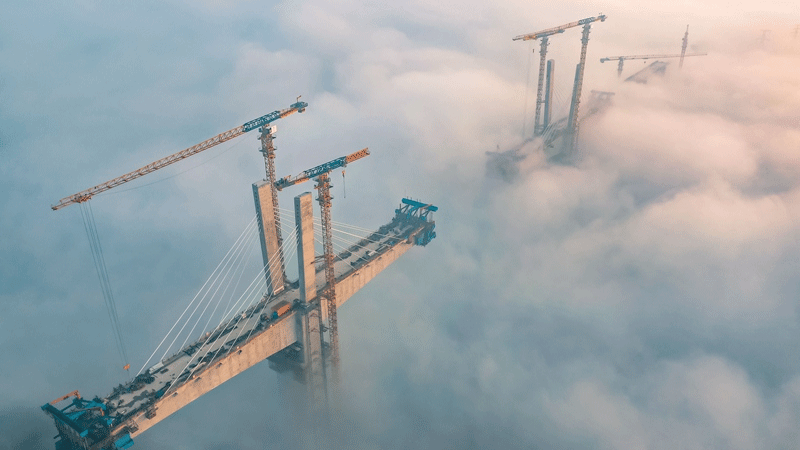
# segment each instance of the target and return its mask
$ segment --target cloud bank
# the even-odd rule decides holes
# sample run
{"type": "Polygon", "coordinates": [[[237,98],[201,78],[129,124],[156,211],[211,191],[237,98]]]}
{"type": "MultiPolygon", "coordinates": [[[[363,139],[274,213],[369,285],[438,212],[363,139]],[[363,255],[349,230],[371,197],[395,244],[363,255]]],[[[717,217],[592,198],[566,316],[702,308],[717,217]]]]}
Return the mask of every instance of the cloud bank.
{"type": "MultiPolygon", "coordinates": [[[[310,109],[279,124],[278,167],[282,176],[369,145],[374,155],[348,168],[347,199],[334,191],[336,220],[374,228],[386,221],[399,198],[407,194],[437,204],[438,237],[430,246],[410,252],[345,306],[340,313],[343,375],[337,447],[350,448],[514,448],[670,449],[787,448],[797,442],[800,417],[800,358],[796,355],[800,217],[800,79],[800,41],[793,40],[791,7],[776,1],[763,15],[754,3],[706,10],[694,5],[668,5],[628,14],[626,2],[535,9],[521,1],[490,5],[416,2],[383,7],[353,1],[332,5],[324,2],[161,4],[122,7],[88,4],[37,10],[27,4],[3,6],[0,126],[3,153],[1,227],[0,350],[4,356],[2,429],[36,430],[3,435],[11,448],[50,448],[54,428],[28,411],[72,389],[100,395],[121,381],[86,247],[75,211],[48,211],[56,199],[292,102],[301,93],[310,109]],[[532,92],[525,113],[526,67],[531,47],[510,41],[513,36],[602,12],[610,19],[592,28],[585,88],[616,92],[611,107],[581,124],[579,156],[572,165],[554,164],[532,152],[513,184],[486,176],[486,152],[520,145],[523,120],[531,121],[532,92]],[[615,67],[596,63],[604,55],[677,52],[686,22],[691,22],[690,42],[710,55],[670,65],[665,76],[639,86],[618,81],[615,67]],[[759,45],[760,29],[773,28],[769,41],[759,45]]],[[[131,353],[144,359],[253,213],[248,184],[263,176],[255,138],[249,136],[199,161],[197,168],[165,181],[93,200],[131,353]]],[[[286,399],[268,368],[258,366],[188,407],[136,440],[141,448],[260,448],[294,444],[304,430],[283,413],[286,399]]],[[[559,90],[568,94],[580,38],[578,31],[554,38],[550,55],[558,62],[559,90]]]]}

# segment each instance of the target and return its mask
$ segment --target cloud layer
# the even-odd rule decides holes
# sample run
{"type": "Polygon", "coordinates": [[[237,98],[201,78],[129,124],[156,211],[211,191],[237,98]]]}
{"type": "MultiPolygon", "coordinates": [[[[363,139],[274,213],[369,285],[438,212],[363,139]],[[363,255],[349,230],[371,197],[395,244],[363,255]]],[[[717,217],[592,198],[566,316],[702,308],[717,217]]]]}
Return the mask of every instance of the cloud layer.
{"type": "MultiPolygon", "coordinates": [[[[39,419],[38,405],[74,389],[100,396],[121,380],[77,211],[48,211],[57,199],[292,102],[299,93],[311,104],[307,112],[278,122],[278,171],[282,176],[369,145],[373,156],[347,168],[347,199],[334,188],[336,220],[374,228],[387,221],[398,198],[408,195],[438,204],[436,240],[426,248],[413,250],[352,299],[340,313],[343,371],[337,444],[345,448],[477,448],[708,449],[791,448],[800,436],[800,358],[796,355],[800,217],[800,78],[800,41],[793,40],[790,6],[776,1],[765,15],[755,3],[714,9],[677,3],[629,13],[626,2],[534,9],[527,3],[480,4],[415,2],[383,7],[352,1],[341,3],[310,2],[205,4],[157,3],[126,7],[86,4],[70,9],[6,5],[0,21],[0,144],[1,228],[0,347],[3,357],[1,428],[10,448],[51,448],[52,425],[39,419]],[[510,41],[513,36],[603,11],[610,20],[593,28],[584,90],[615,91],[612,106],[581,124],[580,149],[574,165],[551,164],[531,146],[514,183],[486,177],[486,151],[520,146],[523,120],[530,126],[533,94],[525,77],[531,46],[510,41]],[[596,63],[604,55],[677,52],[686,22],[691,22],[690,42],[710,55],[670,64],[665,76],[640,86],[619,81],[613,65],[596,63]],[[759,44],[762,27],[774,30],[767,42],[759,44]]],[[[143,361],[252,215],[249,183],[263,177],[255,138],[249,135],[191,163],[134,185],[136,189],[93,199],[130,353],[143,361]]],[[[144,448],[259,448],[294,444],[305,431],[283,412],[290,397],[266,367],[257,367],[204,397],[136,440],[144,448]]],[[[579,43],[578,31],[554,37],[550,55],[558,62],[560,111],[568,95],[579,43]]],[[[626,75],[644,66],[628,62],[626,75]]]]}

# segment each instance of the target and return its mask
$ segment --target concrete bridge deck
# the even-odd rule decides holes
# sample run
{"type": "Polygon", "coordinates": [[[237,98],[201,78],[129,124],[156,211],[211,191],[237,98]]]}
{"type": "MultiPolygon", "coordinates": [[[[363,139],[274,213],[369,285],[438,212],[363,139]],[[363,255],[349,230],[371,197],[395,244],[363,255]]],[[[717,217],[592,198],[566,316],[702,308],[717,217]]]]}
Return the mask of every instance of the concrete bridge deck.
{"type": "MultiPolygon", "coordinates": [[[[43,409],[55,419],[62,439],[62,448],[127,448],[133,444],[132,439],[183,407],[252,366],[302,340],[301,319],[319,300],[308,303],[297,301],[301,296],[299,282],[287,284],[278,294],[270,297],[266,295],[258,302],[214,330],[207,332],[175,354],[155,364],[127,383],[118,386],[107,397],[89,402],[80,400],[85,406],[68,406],[60,410],[54,406],[58,401],[44,405],[43,409]],[[284,301],[292,305],[291,309],[276,319],[271,318],[272,306],[284,301]]],[[[413,246],[415,236],[426,228],[426,222],[403,221],[399,214],[392,221],[337,256],[335,264],[337,306],[341,306],[356,292],[413,246]]],[[[316,265],[315,270],[316,292],[324,292],[325,280],[322,265],[316,265]]]]}

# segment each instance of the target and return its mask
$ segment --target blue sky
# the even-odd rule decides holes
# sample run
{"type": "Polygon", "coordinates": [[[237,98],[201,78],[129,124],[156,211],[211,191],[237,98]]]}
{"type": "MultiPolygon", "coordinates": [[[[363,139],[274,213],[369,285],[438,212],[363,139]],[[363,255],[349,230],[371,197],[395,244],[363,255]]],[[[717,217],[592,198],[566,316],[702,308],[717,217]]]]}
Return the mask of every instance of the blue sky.
{"type": "MultiPolygon", "coordinates": [[[[414,249],[352,299],[339,315],[343,361],[342,448],[461,448],[712,449],[793,447],[800,418],[800,359],[797,355],[800,252],[800,115],[800,41],[791,34],[799,19],[794,2],[691,3],[578,2],[533,6],[528,2],[410,2],[381,5],[359,2],[229,2],[49,3],[5,2],[0,12],[0,282],[0,449],[51,448],[55,430],[38,406],[71,390],[102,396],[123,379],[78,209],[49,210],[60,198],[130,170],[293,102],[301,94],[309,111],[278,121],[278,176],[283,176],[368,146],[373,155],[347,168],[347,199],[334,186],[334,219],[373,229],[387,221],[403,195],[437,203],[437,239],[425,249],[414,249]],[[523,122],[531,122],[533,95],[525,75],[532,45],[510,41],[514,36],[600,13],[610,18],[592,29],[584,88],[616,92],[612,106],[582,124],[580,158],[572,165],[548,163],[536,142],[524,145],[519,177],[509,184],[487,173],[486,151],[520,148],[523,122]],[[690,24],[690,49],[710,53],[643,86],[618,81],[614,64],[599,64],[600,56],[678,52],[685,25],[690,24]],[[758,42],[764,28],[772,31],[764,45],[758,42]]],[[[250,135],[152,175],[92,201],[132,365],[141,365],[253,215],[250,184],[264,176],[255,136],[250,135]]],[[[291,444],[302,430],[285,415],[275,373],[260,365],[206,396],[137,439],[137,448],[253,449],[291,444]]],[[[578,30],[553,38],[549,55],[557,61],[559,93],[568,93],[579,48],[578,30]]],[[[626,75],[645,65],[628,62],[626,75]]]]}

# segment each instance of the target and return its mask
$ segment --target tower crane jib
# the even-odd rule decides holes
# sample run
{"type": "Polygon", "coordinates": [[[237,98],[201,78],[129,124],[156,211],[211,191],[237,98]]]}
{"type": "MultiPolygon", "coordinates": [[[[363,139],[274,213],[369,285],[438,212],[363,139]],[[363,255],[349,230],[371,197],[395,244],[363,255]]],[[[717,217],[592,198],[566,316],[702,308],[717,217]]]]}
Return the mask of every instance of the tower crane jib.
{"type": "Polygon", "coordinates": [[[306,102],[302,102],[298,100],[288,108],[270,113],[215,136],[191,147],[151,163],[138,169],[77,193],[61,199],[58,204],[51,206],[54,211],[75,203],[81,203],[87,201],[96,195],[155,171],[208,149],[239,136],[247,132],[297,112],[303,112],[308,105],[306,102]]]}
{"type": "Polygon", "coordinates": [[[683,53],[679,54],[661,54],[639,55],[621,56],[605,57],[600,59],[601,64],[607,61],[618,61],[618,76],[621,76],[624,63],[626,60],[649,59],[681,58],[681,62],[684,57],[697,56],[706,56],[708,53],[683,53]]]}
{"type": "Polygon", "coordinates": [[[539,38],[561,33],[562,33],[567,29],[592,23],[598,21],[604,21],[608,17],[602,13],[597,16],[583,19],[556,27],[550,28],[533,33],[517,36],[511,39],[515,41],[520,40],[534,40],[539,38]]]}

